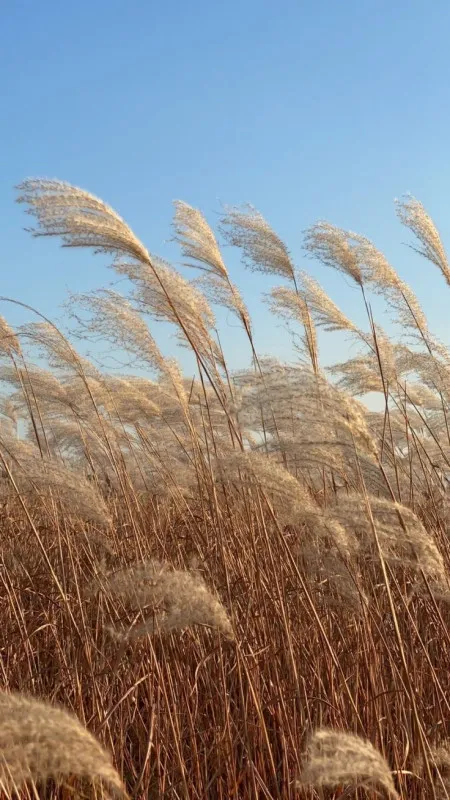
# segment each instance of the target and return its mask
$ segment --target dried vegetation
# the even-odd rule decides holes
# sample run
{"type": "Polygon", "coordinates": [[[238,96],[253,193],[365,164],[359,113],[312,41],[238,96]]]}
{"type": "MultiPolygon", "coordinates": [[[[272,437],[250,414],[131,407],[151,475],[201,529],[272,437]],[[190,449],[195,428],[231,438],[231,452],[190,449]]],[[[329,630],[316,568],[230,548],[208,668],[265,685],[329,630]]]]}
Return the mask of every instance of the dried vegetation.
{"type": "MultiPolygon", "coordinates": [[[[152,255],[115,211],[88,192],[57,181],[27,180],[20,188],[20,198],[36,221],[35,236],[57,237],[66,246],[104,253],[130,292],[125,296],[107,289],[69,300],[77,335],[102,341],[140,365],[143,376],[112,374],[79,354],[66,335],[42,317],[14,330],[0,317],[0,464],[1,470],[0,585],[1,620],[0,787],[4,795],[59,797],[126,793],[135,798],[269,798],[400,797],[412,799],[449,797],[450,677],[449,600],[450,352],[432,334],[417,298],[376,247],[364,237],[320,221],[305,232],[305,251],[352,282],[368,318],[364,329],[352,322],[308,273],[299,271],[288,249],[259,212],[249,207],[226,210],[217,237],[200,211],[180,202],[175,207],[174,235],[194,279],[152,255]],[[249,310],[225,263],[219,237],[241,249],[245,265],[277,281],[266,299],[270,310],[289,325],[299,357],[293,365],[258,356],[249,310]],[[222,305],[239,320],[251,367],[235,375],[228,367],[211,308],[222,305]],[[157,345],[157,321],[167,322],[196,359],[197,374],[187,378],[157,345]],[[345,332],[352,345],[352,357],[328,370],[320,365],[321,330],[345,332]],[[399,333],[392,339],[372,318],[371,293],[383,298],[399,333]],[[370,410],[363,400],[376,391],[381,411],[370,410]]],[[[418,239],[416,249],[449,280],[450,271],[441,237],[421,203],[409,197],[397,205],[400,219],[418,239]]]]}

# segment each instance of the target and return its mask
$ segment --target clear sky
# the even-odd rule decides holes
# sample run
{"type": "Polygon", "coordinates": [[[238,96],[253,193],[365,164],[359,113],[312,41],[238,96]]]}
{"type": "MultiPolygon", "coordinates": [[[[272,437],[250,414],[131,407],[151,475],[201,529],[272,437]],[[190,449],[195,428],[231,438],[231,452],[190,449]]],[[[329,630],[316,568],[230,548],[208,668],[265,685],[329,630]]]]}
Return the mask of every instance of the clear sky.
{"type": "MultiPolygon", "coordinates": [[[[392,200],[409,190],[426,205],[450,248],[450,3],[446,0],[243,0],[157,0],[57,0],[4,0],[0,7],[1,184],[0,189],[1,294],[29,302],[54,319],[59,319],[67,288],[79,292],[104,285],[115,276],[106,270],[102,259],[59,248],[55,241],[33,240],[22,230],[29,222],[14,201],[14,185],[28,176],[58,177],[88,189],[115,206],[153,253],[178,258],[169,243],[173,199],[180,198],[202,209],[214,225],[222,205],[249,201],[258,208],[286,242],[299,266],[309,268],[347,312],[362,320],[355,293],[341,277],[306,259],[302,251],[302,230],[320,217],[371,237],[417,291],[432,321],[431,327],[450,344],[449,293],[438,271],[403,246],[411,237],[396,221],[392,200]]],[[[290,357],[289,337],[270,319],[259,298],[272,281],[243,270],[235,253],[225,251],[232,274],[247,299],[254,321],[260,352],[290,357]]],[[[221,314],[223,340],[234,366],[246,364],[248,352],[231,319],[221,314]]],[[[345,358],[341,343],[329,336],[323,343],[325,359],[345,358]]],[[[13,323],[25,319],[23,312],[3,305],[0,310],[13,323]]],[[[173,353],[174,343],[162,341],[164,351],[173,353]]]]}

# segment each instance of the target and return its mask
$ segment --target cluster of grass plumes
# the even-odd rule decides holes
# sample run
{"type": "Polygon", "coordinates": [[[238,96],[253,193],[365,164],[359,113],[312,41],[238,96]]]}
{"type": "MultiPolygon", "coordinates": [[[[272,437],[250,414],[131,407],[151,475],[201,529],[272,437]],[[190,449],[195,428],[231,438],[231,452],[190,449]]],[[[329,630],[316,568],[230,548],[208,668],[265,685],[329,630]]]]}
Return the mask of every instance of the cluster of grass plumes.
{"type": "MultiPolygon", "coordinates": [[[[182,202],[175,204],[174,237],[195,276],[193,281],[152,254],[114,210],[87,192],[57,181],[25,181],[20,198],[37,221],[35,234],[61,238],[63,245],[101,251],[126,280],[127,296],[108,290],[71,297],[68,305],[76,336],[110,345],[116,358],[140,366],[140,374],[112,374],[77,351],[70,339],[47,320],[30,321],[15,331],[0,317],[0,606],[1,610],[0,675],[5,694],[0,703],[4,790],[65,798],[69,786],[86,796],[85,780],[120,790],[119,775],[132,798],[285,798],[351,796],[370,799],[380,794],[414,799],[448,797],[448,740],[450,735],[449,530],[448,476],[450,465],[450,352],[433,336],[415,295],[369,239],[322,221],[308,228],[305,250],[355,283],[368,319],[365,327],[350,320],[310,275],[298,269],[288,248],[259,212],[250,207],[228,209],[215,235],[201,212],[182,202]],[[299,362],[286,365],[258,354],[250,313],[227,264],[219,235],[242,251],[244,265],[284,282],[269,291],[269,308],[290,327],[299,362]],[[251,366],[235,375],[227,362],[227,340],[217,336],[212,305],[220,304],[238,318],[251,366]],[[320,364],[319,331],[344,331],[352,343],[352,357],[327,370],[320,364]],[[156,335],[162,319],[193,354],[197,372],[185,377],[156,335]],[[372,319],[370,293],[382,298],[398,327],[394,340],[372,319]],[[365,395],[378,392],[380,410],[367,409],[365,395]],[[17,692],[51,701],[51,708],[17,696],[17,692]],[[52,707],[55,703],[75,713],[77,720],[52,707]]],[[[408,199],[399,206],[399,217],[420,240],[416,249],[449,278],[444,245],[429,216],[418,202],[408,199]]]]}

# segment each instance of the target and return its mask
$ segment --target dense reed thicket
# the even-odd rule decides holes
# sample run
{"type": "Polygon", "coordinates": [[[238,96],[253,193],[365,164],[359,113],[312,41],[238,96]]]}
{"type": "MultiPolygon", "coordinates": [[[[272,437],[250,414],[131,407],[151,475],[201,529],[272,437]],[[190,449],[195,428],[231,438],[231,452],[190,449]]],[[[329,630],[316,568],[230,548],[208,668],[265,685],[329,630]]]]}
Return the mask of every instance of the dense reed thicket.
{"type": "MultiPolygon", "coordinates": [[[[364,330],[347,318],[313,278],[297,269],[285,244],[253,207],[226,210],[217,236],[241,250],[245,266],[274,276],[268,307],[294,328],[298,363],[287,365],[258,355],[246,301],[231,279],[218,240],[199,210],[177,202],[173,230],[185,262],[198,271],[192,281],[149,252],[115,211],[90,193],[57,181],[27,180],[20,188],[20,199],[37,223],[32,235],[57,237],[63,245],[106,254],[128,290],[122,295],[108,289],[70,299],[80,336],[100,338],[138,363],[147,377],[110,374],[79,353],[58,328],[40,316],[15,330],[0,319],[1,426],[0,597],[1,609],[0,790],[35,797],[124,793],[135,798],[309,798],[356,797],[448,798],[450,794],[450,654],[449,599],[450,351],[433,335],[416,297],[370,240],[322,221],[305,233],[306,252],[341,273],[356,286],[368,319],[364,330]],[[215,325],[213,304],[225,306],[238,319],[249,354],[249,369],[236,374],[228,367],[215,325]],[[164,357],[155,339],[155,320],[166,321],[195,356],[197,375],[184,377],[176,363],[164,357]],[[354,356],[328,370],[321,367],[316,329],[346,331],[354,356]],[[399,331],[394,341],[373,319],[371,295],[381,296],[399,331]],[[364,400],[369,391],[379,393],[381,412],[370,411],[364,400]]],[[[420,203],[410,198],[398,205],[399,218],[415,234],[415,247],[450,280],[450,267],[438,231],[420,203]]]]}

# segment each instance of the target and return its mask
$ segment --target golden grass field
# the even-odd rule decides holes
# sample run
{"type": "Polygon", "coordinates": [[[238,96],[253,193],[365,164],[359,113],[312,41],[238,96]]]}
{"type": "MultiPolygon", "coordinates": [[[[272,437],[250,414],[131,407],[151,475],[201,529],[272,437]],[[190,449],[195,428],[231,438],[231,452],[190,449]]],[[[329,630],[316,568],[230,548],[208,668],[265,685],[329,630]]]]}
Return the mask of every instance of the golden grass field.
{"type": "MultiPolygon", "coordinates": [[[[180,271],[152,254],[114,210],[86,191],[57,181],[28,180],[19,187],[19,197],[34,220],[33,236],[54,236],[65,246],[106,254],[125,291],[102,290],[69,299],[75,339],[30,308],[30,321],[15,330],[0,317],[1,398],[0,451],[1,487],[0,562],[0,788],[4,796],[38,797],[225,798],[450,798],[450,648],[449,599],[450,350],[436,339],[414,293],[367,238],[320,221],[305,232],[305,251],[352,282],[367,317],[364,330],[348,319],[314,279],[296,267],[287,248],[263,217],[251,207],[226,209],[216,235],[198,210],[176,202],[173,230],[183,260],[193,271],[180,271]],[[289,323],[297,353],[296,363],[283,364],[258,354],[246,301],[230,277],[220,242],[240,249],[244,267],[271,275],[273,286],[265,300],[269,324],[289,323]],[[213,306],[224,306],[240,326],[250,368],[235,374],[227,362],[225,337],[216,328],[213,306]],[[108,371],[77,351],[72,342],[81,336],[125,355],[144,377],[108,371]],[[160,320],[167,322],[198,364],[195,376],[183,376],[176,362],[164,357],[155,338],[160,320]],[[347,332],[348,352],[334,368],[322,367],[317,330],[347,332]],[[371,297],[383,301],[397,333],[392,339],[373,317],[371,297]],[[378,393],[378,412],[364,403],[368,393],[378,393]]],[[[450,267],[438,230],[419,201],[409,197],[397,204],[399,220],[410,230],[412,244],[450,285],[450,267]]]]}

